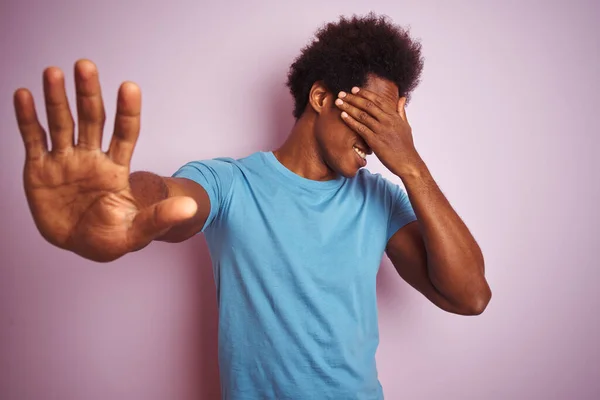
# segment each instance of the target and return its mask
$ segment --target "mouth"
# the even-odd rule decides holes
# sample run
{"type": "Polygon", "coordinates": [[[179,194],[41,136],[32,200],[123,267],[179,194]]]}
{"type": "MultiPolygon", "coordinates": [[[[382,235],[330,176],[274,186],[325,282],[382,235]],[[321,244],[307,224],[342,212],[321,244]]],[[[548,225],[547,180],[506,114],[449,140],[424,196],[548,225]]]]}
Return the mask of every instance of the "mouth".
{"type": "Polygon", "coordinates": [[[360,165],[364,167],[367,163],[366,159],[367,153],[365,150],[361,149],[356,146],[353,146],[354,153],[356,154],[359,160],[360,165]]]}

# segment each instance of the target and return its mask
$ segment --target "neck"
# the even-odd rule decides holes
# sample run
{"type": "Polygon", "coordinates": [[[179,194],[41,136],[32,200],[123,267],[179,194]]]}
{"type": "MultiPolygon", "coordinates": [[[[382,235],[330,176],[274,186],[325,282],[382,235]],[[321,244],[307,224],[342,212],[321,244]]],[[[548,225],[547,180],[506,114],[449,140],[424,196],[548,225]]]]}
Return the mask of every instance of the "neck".
{"type": "Polygon", "coordinates": [[[328,167],[320,154],[318,144],[314,132],[316,116],[306,114],[296,121],[283,145],[273,152],[278,161],[294,173],[307,179],[318,181],[325,181],[335,179],[337,175],[328,167]]]}

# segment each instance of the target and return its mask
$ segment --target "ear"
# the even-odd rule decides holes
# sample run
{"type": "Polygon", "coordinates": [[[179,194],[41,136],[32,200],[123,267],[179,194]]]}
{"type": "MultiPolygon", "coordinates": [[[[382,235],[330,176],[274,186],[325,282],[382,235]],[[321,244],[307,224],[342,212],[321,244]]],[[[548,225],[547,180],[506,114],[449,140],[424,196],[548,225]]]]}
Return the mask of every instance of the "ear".
{"type": "Polygon", "coordinates": [[[325,85],[324,85],[323,81],[316,81],[312,86],[309,95],[308,102],[312,108],[317,114],[321,114],[324,108],[329,106],[329,92],[325,85]]]}

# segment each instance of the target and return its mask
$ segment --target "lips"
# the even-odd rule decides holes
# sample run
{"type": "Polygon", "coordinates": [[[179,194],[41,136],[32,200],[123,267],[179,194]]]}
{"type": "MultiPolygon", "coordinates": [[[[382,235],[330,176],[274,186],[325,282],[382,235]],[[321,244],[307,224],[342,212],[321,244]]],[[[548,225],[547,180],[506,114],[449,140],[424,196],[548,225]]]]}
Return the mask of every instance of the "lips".
{"type": "Polygon", "coordinates": [[[367,153],[356,146],[353,146],[353,150],[360,164],[360,165],[364,167],[367,163],[366,161],[366,157],[367,153]]]}
{"type": "Polygon", "coordinates": [[[366,158],[366,151],[356,146],[353,146],[354,151],[362,158],[366,158]]]}
{"type": "Polygon", "coordinates": [[[367,155],[371,155],[373,153],[371,149],[367,146],[362,144],[354,144],[353,147],[355,147],[362,152],[367,155]]]}

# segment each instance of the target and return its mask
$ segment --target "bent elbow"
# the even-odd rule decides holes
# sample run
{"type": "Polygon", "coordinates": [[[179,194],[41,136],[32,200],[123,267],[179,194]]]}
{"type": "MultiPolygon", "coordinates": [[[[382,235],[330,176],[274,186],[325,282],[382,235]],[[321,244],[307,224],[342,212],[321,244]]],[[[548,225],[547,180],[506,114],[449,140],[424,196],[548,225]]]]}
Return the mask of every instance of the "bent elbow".
{"type": "Polygon", "coordinates": [[[486,283],[484,291],[482,289],[482,293],[475,297],[469,306],[467,312],[468,315],[479,315],[483,313],[487,307],[491,299],[492,295],[491,289],[486,283]]]}

